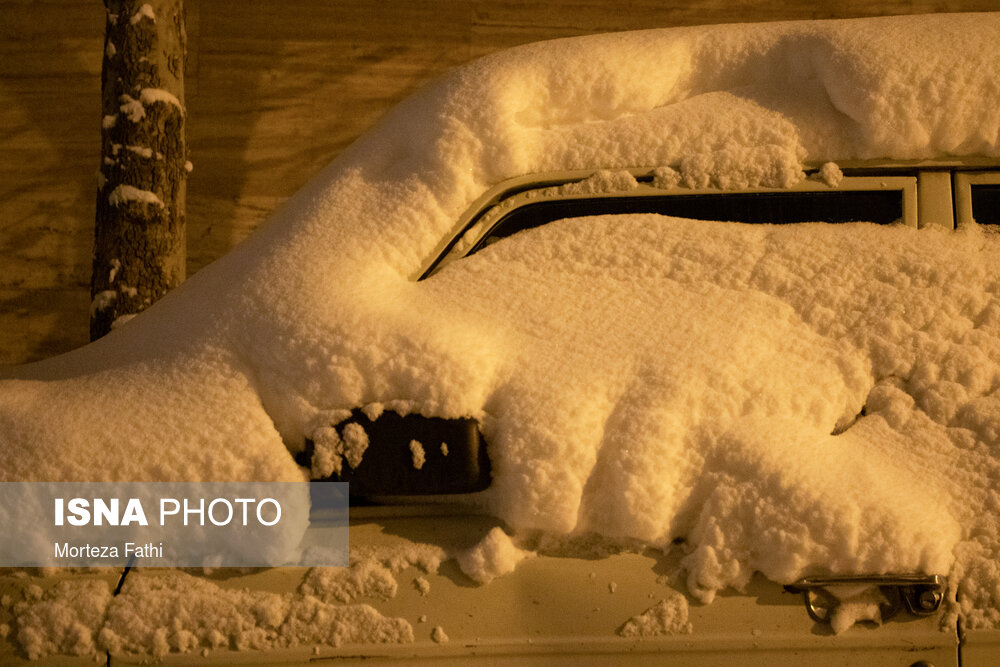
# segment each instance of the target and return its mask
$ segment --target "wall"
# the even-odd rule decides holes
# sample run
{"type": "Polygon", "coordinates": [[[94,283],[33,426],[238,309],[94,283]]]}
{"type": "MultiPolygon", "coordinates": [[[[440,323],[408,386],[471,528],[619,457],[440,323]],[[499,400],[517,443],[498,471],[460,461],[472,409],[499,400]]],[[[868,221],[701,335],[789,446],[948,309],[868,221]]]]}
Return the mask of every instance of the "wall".
{"type": "MultiPolygon", "coordinates": [[[[196,272],[249,234],[263,218],[399,100],[440,72],[492,51],[526,42],[596,32],[692,24],[995,9],[994,0],[882,0],[814,0],[797,4],[770,0],[557,0],[541,3],[516,1],[342,0],[186,0],[189,38],[187,73],[188,143],[194,168],[188,187],[189,274],[196,272]]],[[[90,257],[100,131],[99,79],[105,14],[97,1],[0,0],[0,364],[20,363],[50,356],[87,343],[90,257]]]]}

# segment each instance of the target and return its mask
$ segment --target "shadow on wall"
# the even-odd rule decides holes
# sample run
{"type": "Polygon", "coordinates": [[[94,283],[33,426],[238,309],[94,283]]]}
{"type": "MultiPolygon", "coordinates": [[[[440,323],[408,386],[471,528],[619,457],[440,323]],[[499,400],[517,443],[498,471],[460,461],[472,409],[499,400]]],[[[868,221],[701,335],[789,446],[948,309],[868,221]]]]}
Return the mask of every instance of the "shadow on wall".
{"type": "Polygon", "coordinates": [[[101,6],[59,7],[4,3],[0,28],[0,170],[0,322],[0,363],[17,363],[56,354],[86,342],[96,172],[99,160],[100,122],[99,83],[104,22],[101,6]]]}
{"type": "MultiPolygon", "coordinates": [[[[187,205],[189,276],[226,252],[391,107],[424,82],[475,57],[526,42],[598,32],[703,23],[842,17],[898,13],[994,9],[991,0],[905,0],[874,4],[860,0],[820,0],[798,8],[776,0],[757,0],[734,8],[722,0],[695,3],[631,0],[624,6],[605,0],[563,0],[529,6],[507,0],[389,0],[377,3],[349,1],[185,0],[189,41],[186,73],[187,141],[194,169],[189,179],[187,205]]],[[[18,363],[54,355],[87,342],[91,248],[100,135],[100,73],[105,15],[99,4],[0,2],[0,277],[0,364],[18,363]]]]}
{"type": "Polygon", "coordinates": [[[189,120],[188,143],[194,165],[188,188],[189,275],[220,256],[254,230],[262,220],[398,102],[424,82],[470,59],[468,41],[473,15],[470,3],[438,3],[395,0],[381,3],[332,2],[240,3],[238,12],[232,2],[205,3],[201,8],[197,63],[197,90],[188,96],[189,120]]]}

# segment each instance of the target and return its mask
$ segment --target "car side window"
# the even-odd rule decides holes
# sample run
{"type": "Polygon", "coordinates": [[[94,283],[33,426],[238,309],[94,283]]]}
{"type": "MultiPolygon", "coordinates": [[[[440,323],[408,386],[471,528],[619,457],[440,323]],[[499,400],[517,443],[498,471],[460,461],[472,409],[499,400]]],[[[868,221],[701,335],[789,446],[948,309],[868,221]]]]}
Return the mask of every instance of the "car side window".
{"type": "Polygon", "coordinates": [[[608,214],[633,214],[652,213],[685,218],[757,224],[787,224],[811,222],[825,222],[836,223],[861,221],[879,224],[890,224],[902,220],[904,210],[904,196],[901,190],[857,191],[733,193],[568,199],[531,203],[517,208],[502,216],[469,251],[469,256],[490,244],[520,231],[566,218],[608,214]]]}
{"type": "Polygon", "coordinates": [[[1000,225],[1000,184],[983,184],[974,186],[971,193],[973,217],[979,224],[1000,225]]]}
{"type": "Polygon", "coordinates": [[[509,190],[500,190],[474,211],[419,278],[426,278],[450,262],[475,253],[489,245],[519,232],[566,218],[611,214],[636,214],[653,213],[683,218],[750,223],[789,224],[811,222],[843,223],[860,221],[881,224],[900,223],[917,227],[917,178],[911,175],[847,176],[834,186],[811,178],[787,189],[765,188],[730,191],[715,188],[655,187],[651,176],[629,175],[624,189],[593,192],[576,188],[589,180],[541,180],[534,184],[519,182],[509,190]]]}
{"type": "Polygon", "coordinates": [[[982,225],[1000,226],[1000,172],[987,172],[960,172],[955,175],[954,182],[956,216],[959,224],[968,223],[972,221],[982,225]]]}

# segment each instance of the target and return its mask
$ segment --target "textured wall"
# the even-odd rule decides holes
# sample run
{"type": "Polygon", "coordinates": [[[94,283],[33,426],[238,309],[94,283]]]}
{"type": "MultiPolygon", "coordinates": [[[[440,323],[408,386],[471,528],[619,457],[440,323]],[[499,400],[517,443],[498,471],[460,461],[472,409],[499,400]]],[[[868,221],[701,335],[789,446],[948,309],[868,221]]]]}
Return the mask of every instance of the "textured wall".
{"type": "MultiPolygon", "coordinates": [[[[693,24],[996,9],[996,0],[883,0],[814,0],[797,4],[767,0],[551,0],[547,2],[391,0],[186,0],[189,36],[187,77],[188,143],[194,168],[188,187],[189,275],[214,259],[251,232],[263,218],[401,98],[438,73],[488,52],[526,42],[595,32],[693,24]]],[[[42,358],[82,345],[87,341],[90,260],[100,133],[99,79],[105,17],[99,2],[74,0],[0,0],[0,365],[42,358]]]]}

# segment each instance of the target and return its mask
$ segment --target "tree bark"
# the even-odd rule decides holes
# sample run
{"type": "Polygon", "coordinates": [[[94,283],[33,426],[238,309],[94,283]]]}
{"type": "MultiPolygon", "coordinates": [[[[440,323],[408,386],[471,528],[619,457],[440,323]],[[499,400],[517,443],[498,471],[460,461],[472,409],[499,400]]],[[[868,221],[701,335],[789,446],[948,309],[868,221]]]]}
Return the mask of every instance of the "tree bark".
{"type": "Polygon", "coordinates": [[[102,158],[97,199],[91,294],[90,332],[92,341],[153,303],[184,280],[186,258],[184,213],[186,177],[191,168],[187,158],[184,130],[183,68],[186,42],[182,0],[105,0],[107,19],[102,75],[102,158]]]}

